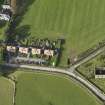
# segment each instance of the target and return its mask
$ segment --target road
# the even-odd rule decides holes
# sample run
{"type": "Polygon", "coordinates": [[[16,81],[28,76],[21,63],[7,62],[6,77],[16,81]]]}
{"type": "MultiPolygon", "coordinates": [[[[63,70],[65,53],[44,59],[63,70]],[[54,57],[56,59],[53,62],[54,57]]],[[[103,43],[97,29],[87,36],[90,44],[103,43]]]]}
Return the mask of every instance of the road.
{"type": "Polygon", "coordinates": [[[101,53],[105,51],[105,47],[103,47],[99,49],[88,56],[77,63],[71,66],[68,70],[69,71],[73,72],[76,68],[83,64],[92,59],[101,53]]]}
{"type": "Polygon", "coordinates": [[[46,71],[52,73],[50,72],[56,73],[60,73],[65,74],[75,79],[84,85],[88,88],[97,96],[102,100],[105,101],[105,94],[95,86],[93,84],[86,80],[82,78],[73,72],[68,71],[64,69],[59,69],[55,68],[45,67],[33,66],[25,65],[11,64],[4,64],[7,66],[19,68],[22,68],[35,70],[46,71]]]}
{"type": "Polygon", "coordinates": [[[65,74],[75,79],[88,88],[97,96],[102,100],[105,101],[105,94],[99,89],[97,87],[87,80],[81,77],[73,71],[75,70],[75,69],[84,63],[90,60],[101,53],[105,51],[105,47],[101,47],[101,48],[97,50],[85,58],[83,59],[79,62],[73,65],[68,69],[67,70],[63,69],[53,68],[47,67],[33,66],[25,65],[11,64],[4,64],[7,66],[19,68],[22,68],[31,69],[35,71],[36,70],[42,71],[46,71],[52,73],[52,72],[55,73],[60,73],[65,74]]]}
{"type": "Polygon", "coordinates": [[[15,82],[11,79],[10,78],[8,79],[13,85],[13,100],[12,98],[13,105],[15,105],[15,100],[16,90],[16,86],[15,82]]]}

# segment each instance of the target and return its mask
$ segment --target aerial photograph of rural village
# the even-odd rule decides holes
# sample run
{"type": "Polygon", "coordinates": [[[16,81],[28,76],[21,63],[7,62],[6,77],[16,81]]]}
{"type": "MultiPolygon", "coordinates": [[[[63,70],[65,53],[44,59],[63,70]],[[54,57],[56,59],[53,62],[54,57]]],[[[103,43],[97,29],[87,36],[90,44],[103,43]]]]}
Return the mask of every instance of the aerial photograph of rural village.
{"type": "Polygon", "coordinates": [[[0,105],[105,105],[105,28],[105,0],[0,0],[0,105]]]}

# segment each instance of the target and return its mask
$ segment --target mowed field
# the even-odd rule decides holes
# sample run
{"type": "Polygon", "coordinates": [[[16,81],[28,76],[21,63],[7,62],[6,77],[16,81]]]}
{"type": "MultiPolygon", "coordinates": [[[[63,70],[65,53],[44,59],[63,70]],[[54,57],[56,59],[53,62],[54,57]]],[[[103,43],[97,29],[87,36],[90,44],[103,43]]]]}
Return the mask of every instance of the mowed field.
{"type": "Polygon", "coordinates": [[[12,105],[13,101],[12,103],[13,99],[13,96],[12,98],[13,94],[13,86],[10,81],[9,81],[3,77],[0,76],[0,105],[12,105]]]}
{"type": "Polygon", "coordinates": [[[63,56],[62,57],[61,64],[65,65],[66,64],[65,61],[67,61],[67,57],[75,54],[76,55],[89,48],[105,38],[105,0],[29,0],[31,1],[27,0],[23,3],[27,3],[31,5],[28,5],[26,10],[21,23],[20,26],[25,26],[25,25],[30,27],[30,30],[31,36],[39,37],[43,38],[46,37],[55,39],[56,38],[65,38],[66,42],[64,46],[63,56]]]}
{"type": "Polygon", "coordinates": [[[87,90],[73,82],[74,81],[69,80],[66,78],[60,76],[56,76],[43,73],[30,73],[26,72],[21,74],[20,73],[17,79],[17,84],[16,88],[17,88],[15,100],[16,101],[16,105],[101,105],[101,104],[96,98],[96,97],[89,93],[87,90]]]}

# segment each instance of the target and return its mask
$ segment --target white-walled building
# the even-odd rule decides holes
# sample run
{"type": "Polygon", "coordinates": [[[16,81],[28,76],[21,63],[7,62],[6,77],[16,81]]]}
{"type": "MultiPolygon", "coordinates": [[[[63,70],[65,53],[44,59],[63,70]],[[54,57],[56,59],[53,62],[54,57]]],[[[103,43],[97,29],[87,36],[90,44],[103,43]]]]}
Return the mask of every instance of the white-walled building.
{"type": "Polygon", "coordinates": [[[6,14],[0,14],[0,20],[10,21],[8,20],[10,20],[10,16],[6,14]]]}
{"type": "Polygon", "coordinates": [[[95,71],[95,78],[105,78],[105,68],[96,68],[95,71]]]}
{"type": "Polygon", "coordinates": [[[33,55],[37,54],[41,54],[41,49],[33,48],[32,49],[32,53],[33,55]]]}
{"type": "Polygon", "coordinates": [[[7,49],[6,47],[7,51],[12,52],[16,53],[14,52],[16,52],[16,47],[14,46],[7,46],[7,49]]]}
{"type": "Polygon", "coordinates": [[[54,56],[54,51],[52,50],[44,50],[44,55],[50,56],[54,56]]]}
{"type": "Polygon", "coordinates": [[[19,52],[24,54],[28,54],[28,48],[23,47],[19,47],[19,52]]]}
{"type": "Polygon", "coordinates": [[[10,5],[2,5],[2,8],[5,9],[11,10],[12,9],[10,5]]]}

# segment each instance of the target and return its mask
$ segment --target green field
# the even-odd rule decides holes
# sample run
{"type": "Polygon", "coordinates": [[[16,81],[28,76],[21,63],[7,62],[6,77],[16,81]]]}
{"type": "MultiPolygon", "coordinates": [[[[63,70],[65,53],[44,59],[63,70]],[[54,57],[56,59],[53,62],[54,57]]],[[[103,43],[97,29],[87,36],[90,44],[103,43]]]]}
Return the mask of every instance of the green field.
{"type": "Polygon", "coordinates": [[[3,40],[5,38],[4,33],[4,27],[3,27],[1,28],[0,29],[0,40],[3,40]]]}
{"type": "Polygon", "coordinates": [[[12,98],[13,90],[13,84],[12,86],[11,82],[4,78],[0,76],[0,105],[12,105],[12,99],[13,97],[12,98]]]}
{"type": "Polygon", "coordinates": [[[105,0],[61,0],[21,0],[24,2],[20,9],[22,10],[26,2],[27,6],[27,9],[25,9],[25,16],[24,14],[20,25],[20,28],[23,28],[25,25],[28,29],[29,33],[31,33],[31,36],[40,37],[42,38],[47,37],[51,39],[52,38],[65,38],[66,42],[64,46],[64,48],[63,55],[61,61],[61,65],[66,65],[67,57],[70,56],[76,55],[84,51],[90,47],[94,45],[103,39],[105,39],[105,12],[105,0]]]}
{"type": "Polygon", "coordinates": [[[43,73],[27,73],[29,72],[20,74],[19,75],[17,79],[17,90],[15,100],[16,98],[16,105],[101,105],[99,101],[91,94],[85,89],[79,85],[78,85],[72,81],[60,76],[56,76],[43,73]]]}

